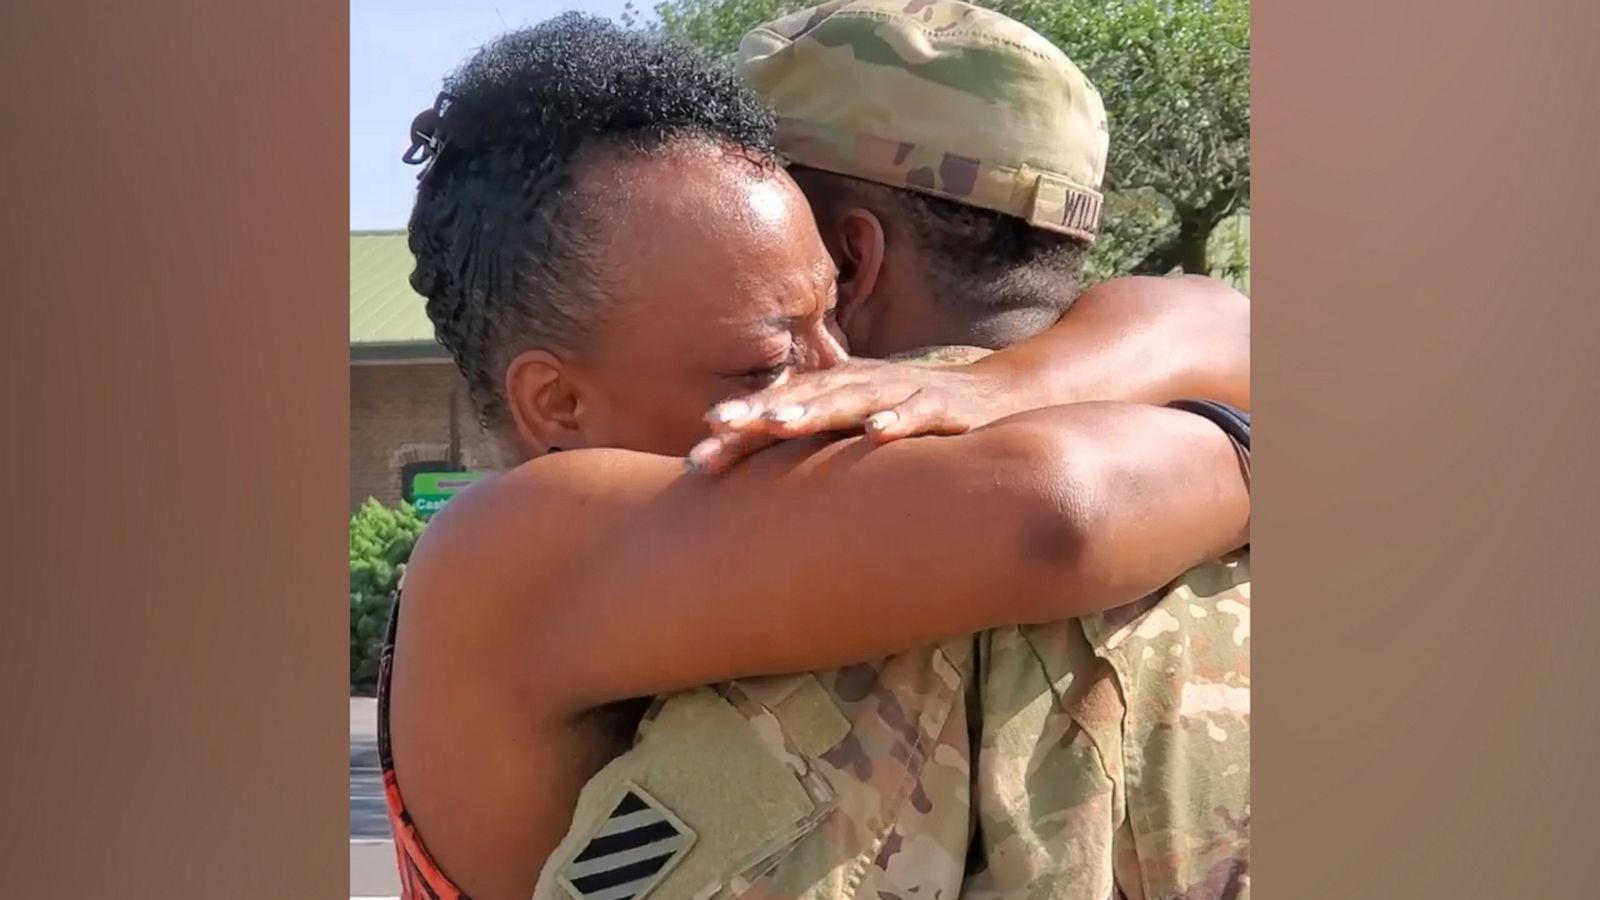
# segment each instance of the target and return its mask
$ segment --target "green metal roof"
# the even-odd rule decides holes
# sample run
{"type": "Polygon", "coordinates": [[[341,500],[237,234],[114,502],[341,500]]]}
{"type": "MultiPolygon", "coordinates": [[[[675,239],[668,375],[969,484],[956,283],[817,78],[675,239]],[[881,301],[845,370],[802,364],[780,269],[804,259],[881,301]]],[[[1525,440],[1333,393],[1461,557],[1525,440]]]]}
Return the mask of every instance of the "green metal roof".
{"type": "Polygon", "coordinates": [[[437,348],[433,327],[426,315],[423,298],[412,290],[408,280],[414,264],[403,232],[352,232],[350,236],[350,341],[352,348],[377,349],[374,345],[404,348],[414,354],[422,350],[415,345],[424,344],[437,348]]]}

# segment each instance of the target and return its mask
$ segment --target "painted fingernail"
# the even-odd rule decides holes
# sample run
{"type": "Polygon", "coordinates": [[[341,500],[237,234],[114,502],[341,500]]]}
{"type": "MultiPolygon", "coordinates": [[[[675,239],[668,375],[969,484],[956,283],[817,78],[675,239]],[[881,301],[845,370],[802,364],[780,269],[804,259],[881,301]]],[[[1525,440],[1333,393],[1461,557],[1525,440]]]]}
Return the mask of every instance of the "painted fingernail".
{"type": "Polygon", "coordinates": [[[793,423],[804,417],[807,409],[799,405],[791,405],[776,409],[768,414],[771,419],[777,422],[785,424],[793,423]]]}
{"type": "Polygon", "coordinates": [[[752,409],[748,403],[736,400],[723,403],[714,408],[713,416],[718,422],[726,424],[742,420],[749,417],[752,409]]]}
{"type": "Polygon", "coordinates": [[[892,411],[882,411],[869,417],[867,421],[867,426],[871,429],[877,431],[885,430],[895,424],[898,420],[898,415],[892,411]]]}
{"type": "Polygon", "coordinates": [[[685,469],[693,474],[706,471],[712,459],[721,447],[721,441],[716,438],[709,438],[704,440],[691,449],[685,459],[685,469]]]}

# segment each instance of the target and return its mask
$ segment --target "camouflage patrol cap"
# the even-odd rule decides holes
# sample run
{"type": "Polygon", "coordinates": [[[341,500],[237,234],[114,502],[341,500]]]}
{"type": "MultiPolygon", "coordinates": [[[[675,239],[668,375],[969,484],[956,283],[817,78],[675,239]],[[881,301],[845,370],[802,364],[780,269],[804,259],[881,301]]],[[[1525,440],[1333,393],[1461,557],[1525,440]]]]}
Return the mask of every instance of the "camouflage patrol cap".
{"type": "Polygon", "coordinates": [[[739,48],[738,70],[779,115],[779,150],[793,163],[941,197],[1019,217],[1041,228],[1092,241],[1098,225],[1109,135],[1103,103],[1097,90],[1059,48],[1028,27],[1001,14],[956,0],[834,0],[771,21],[747,33],[739,48]]]}

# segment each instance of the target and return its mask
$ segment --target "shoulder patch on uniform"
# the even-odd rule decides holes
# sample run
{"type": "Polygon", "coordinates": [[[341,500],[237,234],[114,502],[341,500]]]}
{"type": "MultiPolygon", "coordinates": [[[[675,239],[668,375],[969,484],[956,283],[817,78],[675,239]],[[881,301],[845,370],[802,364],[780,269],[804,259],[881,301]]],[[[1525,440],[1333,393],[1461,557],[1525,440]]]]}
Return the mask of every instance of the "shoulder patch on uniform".
{"type": "Polygon", "coordinates": [[[695,833],[661,804],[636,785],[625,782],[620,796],[609,814],[572,859],[562,867],[556,880],[577,900],[643,900],[684,857],[696,838],[695,833]]]}

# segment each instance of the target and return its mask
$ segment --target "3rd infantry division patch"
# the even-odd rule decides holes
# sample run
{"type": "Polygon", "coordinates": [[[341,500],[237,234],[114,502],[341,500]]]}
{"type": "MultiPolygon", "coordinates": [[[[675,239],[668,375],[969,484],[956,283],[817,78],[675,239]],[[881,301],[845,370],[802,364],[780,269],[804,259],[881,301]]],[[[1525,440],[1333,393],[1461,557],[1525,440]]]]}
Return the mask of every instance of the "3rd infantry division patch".
{"type": "Polygon", "coordinates": [[[578,900],[642,900],[686,854],[696,837],[693,831],[637,786],[629,784],[609,815],[574,858],[559,873],[558,882],[578,900]]]}

